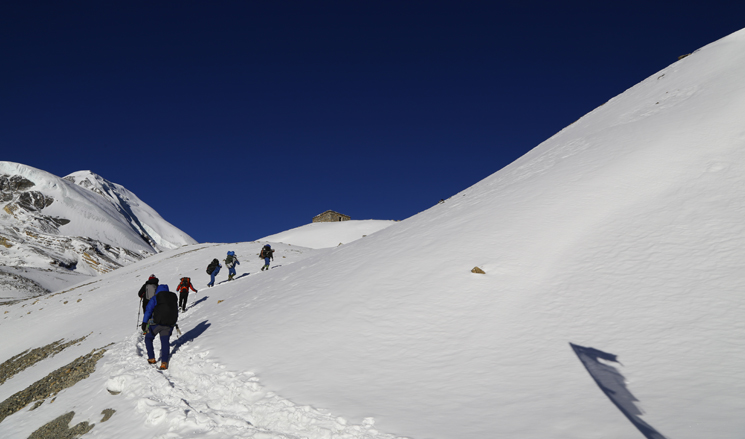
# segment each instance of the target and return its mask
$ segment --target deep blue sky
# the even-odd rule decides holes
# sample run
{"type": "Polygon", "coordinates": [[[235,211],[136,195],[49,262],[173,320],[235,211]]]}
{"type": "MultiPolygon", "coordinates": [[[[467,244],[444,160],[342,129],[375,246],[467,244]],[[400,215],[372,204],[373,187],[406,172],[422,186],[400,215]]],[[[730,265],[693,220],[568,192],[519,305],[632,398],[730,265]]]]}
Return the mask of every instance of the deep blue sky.
{"type": "Polygon", "coordinates": [[[308,223],[314,215],[331,208],[357,219],[406,219],[492,174],[594,108],[690,52],[745,27],[745,1],[660,2],[648,1],[606,2],[500,1],[342,1],[102,1],[2,2],[0,10],[0,160],[20,162],[61,176],[88,169],[133,191],[167,219],[200,242],[245,242],[308,223]]]}

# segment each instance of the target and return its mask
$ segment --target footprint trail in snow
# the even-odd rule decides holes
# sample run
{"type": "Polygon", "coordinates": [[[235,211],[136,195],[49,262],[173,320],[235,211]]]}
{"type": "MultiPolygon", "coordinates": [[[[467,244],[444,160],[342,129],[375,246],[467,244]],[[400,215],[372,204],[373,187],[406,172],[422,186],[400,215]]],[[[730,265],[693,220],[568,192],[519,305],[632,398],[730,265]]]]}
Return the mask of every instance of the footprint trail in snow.
{"type": "Polygon", "coordinates": [[[190,342],[172,345],[171,349],[177,351],[170,361],[170,369],[162,372],[145,361],[144,338],[137,333],[110,349],[103,367],[109,378],[106,384],[107,390],[133,401],[149,427],[168,426],[167,433],[155,437],[164,439],[177,438],[220,437],[266,439],[272,438],[283,439],[317,438],[338,439],[397,439],[393,435],[382,433],[374,429],[374,419],[366,418],[361,425],[350,425],[343,419],[309,406],[299,406],[263,388],[258,378],[249,372],[234,373],[209,358],[209,352],[200,350],[190,342]]]}

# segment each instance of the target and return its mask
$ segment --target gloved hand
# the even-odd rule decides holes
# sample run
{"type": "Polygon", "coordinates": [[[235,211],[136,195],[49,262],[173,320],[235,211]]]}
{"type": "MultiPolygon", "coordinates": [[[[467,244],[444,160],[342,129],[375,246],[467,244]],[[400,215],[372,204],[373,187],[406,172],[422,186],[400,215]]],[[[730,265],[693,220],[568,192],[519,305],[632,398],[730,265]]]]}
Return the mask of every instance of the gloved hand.
{"type": "Polygon", "coordinates": [[[143,333],[146,333],[147,329],[147,323],[142,323],[141,326],[143,333]]]}

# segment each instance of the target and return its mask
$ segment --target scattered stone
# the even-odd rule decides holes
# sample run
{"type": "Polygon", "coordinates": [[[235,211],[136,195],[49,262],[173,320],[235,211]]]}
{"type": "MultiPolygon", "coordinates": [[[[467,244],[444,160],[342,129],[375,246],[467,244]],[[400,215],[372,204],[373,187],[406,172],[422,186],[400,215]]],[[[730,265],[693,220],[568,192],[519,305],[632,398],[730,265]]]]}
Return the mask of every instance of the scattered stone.
{"type": "Polygon", "coordinates": [[[218,304],[224,301],[225,300],[218,300],[217,304],[218,302],[218,304]]]}
{"type": "Polygon", "coordinates": [[[103,410],[101,414],[104,415],[101,421],[102,423],[105,422],[111,418],[116,411],[116,410],[109,408],[104,410],[103,410]]]}
{"type": "Polygon", "coordinates": [[[76,413],[72,412],[62,415],[33,432],[28,439],[75,439],[91,431],[95,425],[87,422],[81,422],[71,428],[68,426],[76,413]]]}
{"type": "Polygon", "coordinates": [[[77,302],[83,301],[82,300],[82,299],[78,299],[77,302]]]}
{"type": "Polygon", "coordinates": [[[485,272],[481,269],[478,267],[474,267],[471,271],[472,273],[481,274],[485,274],[485,272]]]}
{"type": "Polygon", "coordinates": [[[79,357],[72,362],[52,372],[40,380],[32,384],[27,388],[12,395],[8,398],[0,403],[0,423],[7,417],[21,410],[31,403],[37,401],[43,400],[51,396],[54,396],[61,391],[74,385],[78,382],[86,378],[95,371],[95,366],[107,349],[103,349],[93,350],[88,354],[79,357]]]}

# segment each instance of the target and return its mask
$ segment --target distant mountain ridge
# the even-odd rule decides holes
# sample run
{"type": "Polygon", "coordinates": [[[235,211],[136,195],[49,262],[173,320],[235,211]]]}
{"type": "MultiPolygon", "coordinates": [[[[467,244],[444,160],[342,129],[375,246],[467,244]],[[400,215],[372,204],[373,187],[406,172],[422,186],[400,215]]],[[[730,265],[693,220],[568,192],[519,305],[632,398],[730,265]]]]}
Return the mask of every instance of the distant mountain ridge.
{"type": "Polygon", "coordinates": [[[86,277],[99,275],[165,250],[196,243],[194,239],[165,220],[153,209],[124,187],[88,171],[79,171],[62,178],[32,167],[12,162],[0,162],[0,262],[0,300],[33,296],[44,291],[51,291],[71,283],[82,281],[86,277]],[[17,282],[12,276],[22,277],[37,285],[31,288],[29,281],[17,282]]]}

